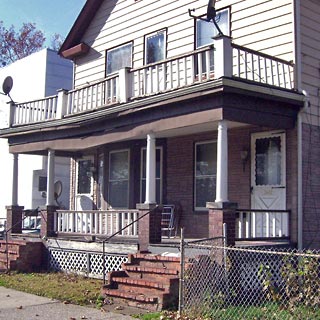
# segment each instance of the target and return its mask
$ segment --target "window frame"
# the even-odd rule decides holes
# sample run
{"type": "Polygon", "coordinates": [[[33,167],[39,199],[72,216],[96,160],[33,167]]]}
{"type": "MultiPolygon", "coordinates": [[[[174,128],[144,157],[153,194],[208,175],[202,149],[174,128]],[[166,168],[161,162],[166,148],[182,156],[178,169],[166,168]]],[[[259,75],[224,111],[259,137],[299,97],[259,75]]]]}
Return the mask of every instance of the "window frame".
{"type": "MultiPolygon", "coordinates": [[[[163,147],[161,146],[156,146],[156,151],[159,150],[160,150],[160,176],[158,179],[156,176],[156,180],[160,181],[159,188],[160,188],[159,193],[160,204],[162,204],[163,200],[162,198],[163,196],[163,147]]],[[[145,178],[147,177],[143,178],[144,171],[143,168],[143,151],[147,149],[146,147],[142,147],[140,151],[140,203],[143,203],[144,201],[145,195],[143,195],[142,190],[143,190],[142,185],[142,181],[147,179],[145,178]]]]}
{"type": "Polygon", "coordinates": [[[167,30],[168,29],[164,28],[151,33],[145,35],[144,38],[144,65],[154,64],[159,62],[165,60],[167,56],[167,30]],[[148,63],[147,55],[148,49],[147,51],[148,39],[149,39],[154,36],[162,33],[163,33],[164,37],[163,54],[163,59],[161,59],[151,62],[148,63]]]}
{"type": "Polygon", "coordinates": [[[130,61],[131,66],[125,66],[131,68],[133,67],[133,41],[132,41],[107,49],[105,55],[105,76],[110,76],[117,73],[123,68],[126,68],[124,67],[114,71],[108,72],[108,53],[112,52],[113,51],[118,50],[123,47],[130,45],[131,47],[130,61]]]}
{"type": "MultiPolygon", "coordinates": [[[[197,178],[202,177],[212,177],[215,179],[215,183],[216,183],[217,173],[217,169],[215,166],[214,170],[214,174],[210,175],[206,175],[198,176],[197,173],[197,146],[207,144],[214,144],[217,149],[217,140],[213,139],[214,140],[208,140],[196,142],[194,146],[194,190],[193,194],[194,200],[194,210],[197,211],[202,211],[209,210],[205,207],[198,207],[196,206],[197,202],[197,186],[196,181],[197,183],[197,178]]],[[[216,199],[208,199],[208,202],[212,202],[216,199]]],[[[215,161],[214,163],[217,163],[217,157],[215,161]]],[[[214,194],[216,191],[217,190],[214,190],[214,194]]]]}
{"type": "Polygon", "coordinates": [[[107,187],[108,185],[107,192],[107,200],[108,206],[109,208],[118,209],[128,209],[129,207],[130,184],[130,149],[120,149],[118,150],[113,150],[108,153],[108,180],[107,187]],[[111,155],[114,154],[119,153],[123,153],[121,152],[126,152],[128,156],[127,160],[128,166],[128,176],[127,180],[123,179],[117,180],[111,180],[111,155]],[[110,200],[110,182],[114,182],[115,181],[127,181],[128,189],[127,187],[126,206],[124,207],[116,207],[111,205],[110,200]]]}
{"type": "MultiPolygon", "coordinates": [[[[195,18],[195,39],[194,43],[195,49],[199,49],[214,44],[213,39],[211,43],[200,45],[198,45],[198,22],[201,23],[209,23],[213,25],[213,26],[215,25],[211,22],[207,22],[200,19],[195,18]]],[[[231,30],[231,26],[230,11],[231,13],[230,7],[226,7],[218,10],[217,11],[217,15],[218,17],[219,13],[227,12],[227,20],[228,18],[227,25],[227,34],[225,34],[223,35],[230,36],[231,30]]],[[[202,16],[199,17],[205,19],[206,15],[204,15],[202,16]]],[[[218,35],[218,31],[216,29],[216,31],[218,35]]],[[[219,27],[221,27],[218,22],[219,27]]],[[[214,37],[215,35],[211,36],[214,37]]],[[[214,29],[216,28],[214,27],[213,27],[214,29]]]]}

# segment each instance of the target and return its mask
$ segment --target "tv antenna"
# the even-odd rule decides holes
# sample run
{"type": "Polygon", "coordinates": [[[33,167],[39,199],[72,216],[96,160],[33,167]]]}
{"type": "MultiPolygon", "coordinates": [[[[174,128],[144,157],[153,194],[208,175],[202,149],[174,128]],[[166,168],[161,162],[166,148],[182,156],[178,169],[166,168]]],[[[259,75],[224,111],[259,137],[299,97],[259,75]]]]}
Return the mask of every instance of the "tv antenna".
{"type": "Polygon", "coordinates": [[[196,16],[191,13],[196,11],[194,10],[196,9],[188,9],[189,15],[190,16],[196,19],[197,19],[208,22],[212,21],[216,28],[219,36],[223,35],[223,33],[220,28],[216,20],[216,11],[215,6],[216,0],[210,0],[208,1],[207,10],[207,17],[205,18],[202,16],[196,16]]]}
{"type": "Polygon", "coordinates": [[[5,95],[9,97],[12,103],[13,101],[13,100],[10,95],[10,92],[13,86],[13,80],[11,76],[7,76],[4,80],[2,86],[2,91],[4,92],[0,92],[3,95],[5,95]]]}

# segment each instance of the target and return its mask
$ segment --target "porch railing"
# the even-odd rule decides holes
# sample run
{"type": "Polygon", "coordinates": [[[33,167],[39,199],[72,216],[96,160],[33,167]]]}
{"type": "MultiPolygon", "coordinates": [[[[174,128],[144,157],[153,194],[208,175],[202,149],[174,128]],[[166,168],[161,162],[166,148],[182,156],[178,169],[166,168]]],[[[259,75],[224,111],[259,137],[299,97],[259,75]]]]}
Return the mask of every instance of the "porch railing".
{"type": "MultiPolygon", "coordinates": [[[[109,236],[119,231],[134,221],[138,219],[138,210],[105,210],[101,211],[93,210],[78,211],[68,210],[56,210],[54,219],[55,223],[54,227],[54,231],[58,233],[76,234],[83,235],[98,235],[109,236]]],[[[138,236],[138,223],[133,223],[133,224],[119,233],[119,236],[138,236]]]]}
{"type": "Polygon", "coordinates": [[[23,124],[37,122],[41,122],[46,120],[55,119],[56,117],[57,109],[58,95],[48,97],[28,102],[15,104],[15,109],[14,116],[12,120],[14,124],[23,124]]]}
{"type": "Polygon", "coordinates": [[[69,91],[60,91],[58,95],[25,103],[12,104],[9,121],[10,125],[19,125],[53,119],[57,119],[87,111],[94,110],[104,107],[111,107],[115,104],[124,103],[134,100],[210,81],[223,77],[238,78],[262,84],[288,89],[295,89],[293,63],[240,46],[231,43],[231,39],[225,38],[216,39],[213,45],[152,64],[133,69],[127,68],[122,69],[116,74],[86,86],[69,91]]]}
{"type": "Polygon", "coordinates": [[[241,209],[237,211],[236,222],[236,239],[245,239],[268,238],[289,238],[289,225],[290,211],[286,210],[271,210],[267,211],[265,210],[241,209]]]}

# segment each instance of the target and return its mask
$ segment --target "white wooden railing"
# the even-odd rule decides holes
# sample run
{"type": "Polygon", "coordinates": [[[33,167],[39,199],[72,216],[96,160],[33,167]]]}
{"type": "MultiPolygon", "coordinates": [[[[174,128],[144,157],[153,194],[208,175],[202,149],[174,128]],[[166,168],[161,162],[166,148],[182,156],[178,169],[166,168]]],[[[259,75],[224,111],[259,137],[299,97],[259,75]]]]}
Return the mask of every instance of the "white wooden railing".
{"type": "Polygon", "coordinates": [[[57,106],[57,101],[58,95],[51,96],[41,99],[23,103],[19,103],[15,104],[15,110],[14,115],[12,120],[12,124],[23,124],[37,122],[41,122],[47,120],[56,118],[57,106]]]}
{"type": "MultiPolygon", "coordinates": [[[[86,235],[93,235],[110,236],[119,231],[126,226],[138,219],[138,210],[109,210],[101,211],[93,210],[91,211],[87,210],[83,211],[63,210],[56,210],[54,219],[55,223],[54,227],[54,231],[59,233],[86,235]]],[[[133,223],[133,224],[119,233],[119,236],[138,236],[138,223],[133,223]]]]}
{"type": "Polygon", "coordinates": [[[81,88],[72,90],[67,93],[68,96],[67,101],[66,115],[75,114],[85,111],[96,109],[103,106],[108,105],[114,104],[119,102],[119,75],[114,75],[100,81],[81,88]]]}
{"type": "Polygon", "coordinates": [[[233,44],[233,76],[248,80],[283,88],[290,89],[294,89],[294,67],[293,63],[252,50],[233,44]]]}
{"type": "Polygon", "coordinates": [[[271,211],[261,210],[238,210],[237,214],[236,223],[236,238],[241,239],[269,238],[278,238],[289,237],[289,219],[290,211],[282,210],[275,210],[271,211]]]}
{"type": "Polygon", "coordinates": [[[60,118],[104,107],[112,108],[114,104],[125,103],[138,99],[210,81],[224,77],[241,79],[267,85],[288,89],[294,89],[294,65],[289,62],[255,51],[231,43],[230,38],[223,37],[220,39],[216,39],[213,45],[181,55],[135,69],[126,68],[119,71],[119,73],[83,87],[68,91],[60,90],[58,95],[30,102],[18,104],[12,104],[9,122],[11,126],[60,118]]]}

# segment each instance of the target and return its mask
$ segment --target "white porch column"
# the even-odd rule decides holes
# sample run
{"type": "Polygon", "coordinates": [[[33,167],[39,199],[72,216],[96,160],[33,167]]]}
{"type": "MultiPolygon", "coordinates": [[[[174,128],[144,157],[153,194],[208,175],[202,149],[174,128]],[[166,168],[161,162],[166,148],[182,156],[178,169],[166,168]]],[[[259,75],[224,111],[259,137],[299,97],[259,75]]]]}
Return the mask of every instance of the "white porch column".
{"type": "Polygon", "coordinates": [[[55,169],[55,151],[53,150],[48,150],[48,155],[47,174],[47,193],[46,204],[47,206],[51,206],[55,205],[54,199],[55,201],[54,194],[54,189],[55,169]]]}
{"type": "Polygon", "coordinates": [[[228,202],[228,138],[227,125],[226,121],[220,121],[218,127],[217,155],[217,167],[216,190],[216,202],[228,202]]]}
{"type": "Polygon", "coordinates": [[[146,161],[146,188],[145,203],[148,204],[152,203],[156,203],[156,148],[155,137],[153,133],[151,133],[147,135],[147,140],[146,161]]]}
{"type": "Polygon", "coordinates": [[[12,206],[17,206],[18,204],[18,154],[14,153],[16,154],[13,154],[13,166],[12,187],[12,206]]]}

